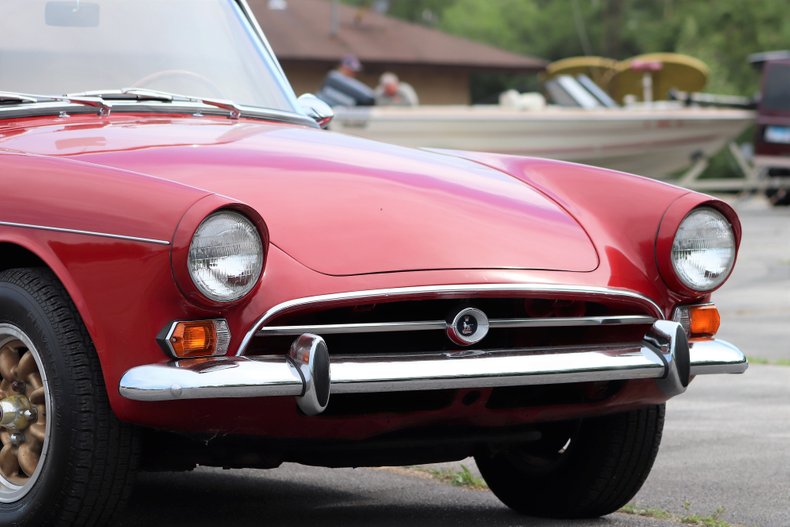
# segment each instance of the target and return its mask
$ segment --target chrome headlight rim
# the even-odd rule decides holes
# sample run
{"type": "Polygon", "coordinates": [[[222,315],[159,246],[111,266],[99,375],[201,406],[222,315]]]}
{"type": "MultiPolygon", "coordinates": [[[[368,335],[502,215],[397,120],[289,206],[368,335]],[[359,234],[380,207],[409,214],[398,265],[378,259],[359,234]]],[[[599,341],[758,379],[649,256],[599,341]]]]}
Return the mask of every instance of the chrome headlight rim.
{"type": "Polygon", "coordinates": [[[667,206],[659,223],[655,238],[654,253],[655,262],[659,275],[665,286],[669,288],[671,297],[675,298],[679,295],[683,302],[693,302],[705,301],[713,291],[701,291],[690,288],[682,282],[676,274],[672,261],[672,248],[676,234],[681,224],[690,213],[701,208],[709,208],[721,213],[731,226],[734,234],[736,253],[735,257],[737,263],[737,250],[739,249],[742,236],[742,227],[736,211],[724,201],[698,193],[690,191],[678,197],[667,206]]]}
{"type": "MultiPolygon", "coordinates": [[[[186,272],[191,284],[201,297],[209,302],[223,305],[240,301],[251,293],[260,281],[265,263],[266,251],[266,240],[255,221],[243,212],[235,209],[224,208],[212,212],[203,218],[194,231],[186,248],[185,260],[186,272]],[[235,223],[249,237],[247,241],[254,247],[254,254],[247,252],[234,256],[255,260],[251,266],[251,272],[241,279],[245,283],[240,287],[235,287],[227,281],[222,284],[221,273],[211,272],[196,266],[196,254],[201,251],[205,253],[200,260],[206,260],[211,258],[210,251],[217,248],[195,246],[201,236],[212,236],[205,232],[215,226],[217,222],[235,223]],[[232,291],[221,292],[223,287],[232,291]]],[[[216,259],[220,257],[220,251],[215,254],[216,259]]],[[[225,256],[229,258],[235,255],[231,253],[225,256]]]]}
{"type": "MultiPolygon", "coordinates": [[[[729,218],[723,212],[712,206],[703,205],[694,208],[687,213],[680,222],[672,238],[668,256],[669,264],[674,277],[681,286],[696,293],[708,293],[717,289],[729,278],[736,262],[738,246],[738,237],[736,231],[729,218]],[[725,235],[723,239],[719,239],[721,246],[695,249],[689,245],[700,238],[694,238],[692,234],[697,234],[704,229],[704,223],[718,222],[715,228],[725,235]],[[720,262],[716,262],[716,256],[709,257],[713,262],[715,269],[695,267],[693,263],[689,265],[689,254],[695,250],[699,252],[708,251],[709,253],[722,252],[726,253],[726,259],[719,258],[720,262]],[[699,274],[701,270],[703,276],[694,278],[695,270],[699,274]],[[711,272],[715,277],[706,277],[711,272]]],[[[704,239],[701,241],[716,241],[711,239],[704,239]]]]}

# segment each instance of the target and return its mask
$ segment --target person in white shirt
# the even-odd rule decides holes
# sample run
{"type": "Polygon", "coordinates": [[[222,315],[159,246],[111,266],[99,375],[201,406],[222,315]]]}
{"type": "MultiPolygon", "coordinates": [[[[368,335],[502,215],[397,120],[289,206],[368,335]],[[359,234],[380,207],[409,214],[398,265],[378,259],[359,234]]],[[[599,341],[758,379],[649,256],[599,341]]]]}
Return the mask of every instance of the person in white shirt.
{"type": "Polygon", "coordinates": [[[379,84],[375,90],[376,105],[389,106],[415,106],[419,104],[418,98],[415,91],[411,85],[405,82],[400,81],[395,73],[387,72],[380,76],[379,84]]]}

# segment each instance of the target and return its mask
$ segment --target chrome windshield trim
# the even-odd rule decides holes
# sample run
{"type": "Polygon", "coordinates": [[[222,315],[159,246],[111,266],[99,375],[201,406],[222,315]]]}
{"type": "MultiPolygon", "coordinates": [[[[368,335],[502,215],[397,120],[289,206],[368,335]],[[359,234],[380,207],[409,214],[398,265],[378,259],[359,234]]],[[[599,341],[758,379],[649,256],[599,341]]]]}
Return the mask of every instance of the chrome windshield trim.
{"type": "MultiPolygon", "coordinates": [[[[204,115],[229,116],[228,111],[218,107],[198,102],[179,101],[170,103],[158,101],[113,101],[107,105],[113,113],[186,114],[196,116],[204,115]]],[[[58,116],[67,117],[72,114],[97,114],[96,109],[86,105],[62,101],[53,101],[49,102],[26,103],[10,106],[0,106],[0,119],[10,119],[46,116],[58,116]]],[[[318,128],[317,124],[310,118],[302,114],[262,108],[239,105],[237,107],[241,112],[240,118],[259,119],[308,126],[312,128],[318,128]]]]}
{"type": "Polygon", "coordinates": [[[65,228],[50,226],[39,225],[0,221],[0,226],[31,229],[83,235],[116,239],[161,245],[166,246],[170,245],[170,241],[155,239],[116,234],[65,228]]]}
{"type": "MultiPolygon", "coordinates": [[[[250,24],[255,34],[260,41],[267,54],[270,61],[276,68],[279,75],[279,80],[293,108],[298,111],[300,107],[297,96],[284,71],[276,55],[252,10],[249,6],[247,0],[236,0],[242,12],[250,24]]],[[[318,126],[314,121],[313,125],[318,126]]]]}
{"type": "MultiPolygon", "coordinates": [[[[425,321],[335,324],[315,325],[273,326],[263,327],[257,332],[257,336],[271,336],[300,335],[304,333],[314,333],[320,335],[355,333],[353,334],[446,330],[448,323],[444,320],[425,321]]],[[[591,317],[567,317],[512,319],[489,319],[489,327],[493,329],[527,328],[564,327],[577,327],[627,325],[653,324],[657,318],[635,315],[625,316],[591,317]]]]}
{"type": "Polygon", "coordinates": [[[295,107],[299,107],[296,103],[296,97],[284,71],[266,36],[258,22],[252,10],[249,6],[246,0],[237,0],[238,5],[252,27],[254,32],[261,42],[269,57],[268,57],[276,66],[281,77],[281,82],[289,88],[289,95],[293,96],[292,101],[295,107]]]}
{"type": "Polygon", "coordinates": [[[509,293],[550,293],[573,294],[607,297],[622,298],[639,301],[652,309],[656,319],[662,320],[665,318],[661,309],[653,300],[632,291],[600,287],[567,285],[541,284],[464,284],[456,285],[421,286],[346,292],[293,299],[274,306],[261,316],[243,338],[236,355],[243,355],[251,341],[267,321],[287,310],[322,303],[379,298],[390,299],[410,295],[435,294],[447,297],[458,294],[498,292],[509,293]]]}

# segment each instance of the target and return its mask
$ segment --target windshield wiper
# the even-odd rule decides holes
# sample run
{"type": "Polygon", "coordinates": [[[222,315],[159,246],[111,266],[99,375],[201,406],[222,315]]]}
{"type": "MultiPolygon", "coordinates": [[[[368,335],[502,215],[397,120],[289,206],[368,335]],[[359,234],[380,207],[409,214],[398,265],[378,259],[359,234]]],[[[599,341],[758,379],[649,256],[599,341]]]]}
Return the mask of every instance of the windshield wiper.
{"type": "Polygon", "coordinates": [[[228,100],[201,97],[177,94],[168,92],[143,88],[125,88],[118,90],[97,90],[81,92],[67,95],[67,97],[84,97],[99,98],[104,100],[133,101],[139,102],[150,101],[173,103],[181,102],[198,103],[229,111],[229,117],[233,119],[238,119],[242,112],[240,107],[233,102],[228,100]]]}
{"type": "Polygon", "coordinates": [[[106,100],[131,101],[150,101],[171,102],[178,97],[176,94],[154,90],[139,88],[125,88],[118,90],[96,90],[67,94],[68,97],[97,97],[106,100]]]}
{"type": "Polygon", "coordinates": [[[32,96],[17,93],[9,92],[0,92],[0,105],[5,104],[13,104],[34,103],[38,102],[38,99],[32,96]]]}
{"type": "MultiPolygon", "coordinates": [[[[246,110],[232,101],[224,99],[185,95],[144,88],[131,87],[122,89],[106,90],[96,90],[72,93],[64,95],[46,95],[0,91],[0,107],[27,104],[53,103],[58,102],[69,104],[77,104],[97,108],[99,116],[108,117],[113,108],[112,102],[148,102],[200,104],[226,110],[230,119],[238,120],[246,110]]],[[[264,110],[250,109],[249,114],[254,118],[266,113],[264,110]]]]}
{"type": "Polygon", "coordinates": [[[57,102],[62,102],[87,106],[97,108],[99,115],[105,116],[110,114],[111,106],[107,105],[101,98],[95,97],[83,97],[78,95],[72,96],[43,95],[29,94],[13,92],[0,92],[0,105],[27,104],[33,104],[57,102]]]}

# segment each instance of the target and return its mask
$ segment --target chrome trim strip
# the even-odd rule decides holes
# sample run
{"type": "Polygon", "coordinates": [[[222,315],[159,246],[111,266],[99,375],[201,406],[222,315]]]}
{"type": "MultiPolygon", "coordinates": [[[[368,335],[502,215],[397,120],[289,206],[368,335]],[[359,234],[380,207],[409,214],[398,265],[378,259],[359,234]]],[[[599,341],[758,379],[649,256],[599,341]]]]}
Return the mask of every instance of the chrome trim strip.
{"type": "MultiPolygon", "coordinates": [[[[126,113],[182,114],[194,116],[204,115],[219,116],[227,116],[228,112],[216,107],[196,102],[180,101],[172,103],[153,103],[114,101],[110,105],[114,114],[126,113]]],[[[96,114],[95,108],[73,103],[56,102],[29,104],[22,104],[0,107],[0,119],[8,119],[60,115],[64,117],[80,114],[96,114]]],[[[237,105],[242,112],[241,117],[303,125],[313,128],[318,126],[313,120],[303,114],[243,105],[237,105]]]]}
{"type": "Polygon", "coordinates": [[[439,321],[411,322],[369,323],[347,324],[308,325],[300,326],[277,326],[265,327],[259,330],[256,336],[269,336],[300,335],[304,333],[313,333],[322,335],[356,333],[360,334],[367,333],[406,332],[416,331],[445,330],[447,325],[446,321],[438,320],[439,321]]]}
{"type": "MultiPolygon", "coordinates": [[[[293,90],[280,63],[251,8],[246,0],[237,0],[237,3],[263,45],[268,54],[271,61],[277,67],[283,84],[291,88],[291,94],[293,94],[293,90]]],[[[294,94],[293,100],[294,104],[296,102],[294,94]]]]}
{"type": "MultiPolygon", "coordinates": [[[[422,331],[437,330],[446,330],[448,323],[443,320],[423,321],[371,323],[281,326],[262,327],[255,336],[269,336],[300,335],[304,333],[313,333],[322,335],[356,333],[354,334],[422,331]]],[[[508,319],[489,319],[489,327],[493,329],[528,328],[602,326],[652,324],[657,320],[652,317],[633,315],[613,317],[566,317],[544,318],[508,319]]]]}
{"type": "Polygon", "coordinates": [[[22,228],[51,231],[65,233],[100,237],[155,244],[160,245],[169,246],[171,242],[163,240],[108,233],[99,232],[40,225],[27,224],[11,222],[0,221],[0,226],[4,226],[22,228]]]}
{"type": "Polygon", "coordinates": [[[539,327],[577,327],[600,326],[627,325],[653,324],[657,319],[652,317],[637,315],[625,315],[623,316],[587,317],[566,317],[519,319],[507,319],[491,320],[490,324],[492,328],[516,328],[539,327]]]}
{"type": "Polygon", "coordinates": [[[256,334],[268,320],[290,309],[316,304],[349,300],[364,300],[380,297],[388,299],[410,295],[435,294],[447,297],[459,294],[496,292],[513,293],[550,293],[577,294],[631,299],[640,301],[653,309],[656,319],[664,319],[662,310],[653,300],[632,291],[600,287],[544,284],[465,284],[459,285],[421,286],[348,292],[314,296],[289,300],[272,307],[261,316],[243,338],[236,355],[241,357],[256,334]]]}

